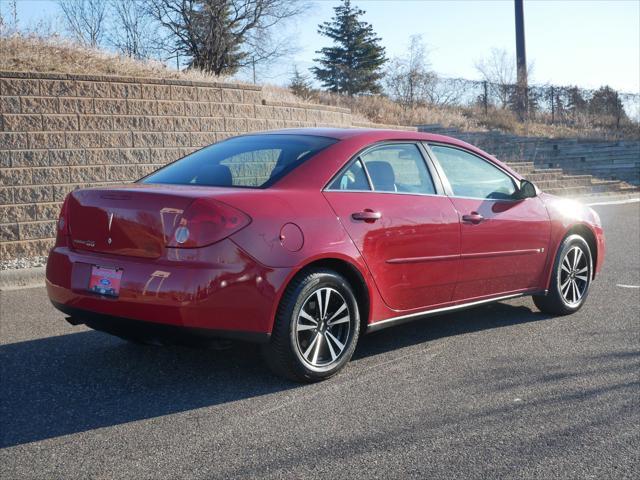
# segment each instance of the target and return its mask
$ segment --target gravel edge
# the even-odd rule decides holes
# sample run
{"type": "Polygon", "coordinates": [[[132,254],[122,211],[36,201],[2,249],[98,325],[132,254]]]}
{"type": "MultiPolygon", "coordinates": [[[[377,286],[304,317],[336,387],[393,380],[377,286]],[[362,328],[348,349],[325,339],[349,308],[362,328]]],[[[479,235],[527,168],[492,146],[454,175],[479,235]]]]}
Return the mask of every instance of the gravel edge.
{"type": "Polygon", "coordinates": [[[34,267],[18,269],[4,270],[0,271],[0,291],[8,291],[20,289],[42,287],[45,283],[45,266],[40,266],[38,267],[34,267]]]}

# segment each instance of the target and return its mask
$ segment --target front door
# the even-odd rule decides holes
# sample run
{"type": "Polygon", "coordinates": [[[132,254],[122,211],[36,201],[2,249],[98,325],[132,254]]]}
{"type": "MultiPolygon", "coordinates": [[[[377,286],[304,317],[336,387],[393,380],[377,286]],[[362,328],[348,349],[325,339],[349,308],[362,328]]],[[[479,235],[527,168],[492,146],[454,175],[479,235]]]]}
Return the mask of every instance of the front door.
{"type": "Polygon", "coordinates": [[[539,198],[515,199],[516,186],[511,176],[487,160],[461,149],[440,145],[431,145],[431,150],[449,184],[451,199],[461,219],[461,270],[454,296],[456,301],[465,301],[539,287],[548,252],[551,228],[550,221],[545,206],[539,198]]]}
{"type": "Polygon", "coordinates": [[[331,183],[325,195],[368,265],[380,294],[388,306],[397,310],[408,310],[434,306],[450,302],[453,298],[460,262],[460,227],[457,213],[448,197],[437,194],[430,172],[418,147],[411,143],[394,143],[374,147],[361,155],[331,183]]]}

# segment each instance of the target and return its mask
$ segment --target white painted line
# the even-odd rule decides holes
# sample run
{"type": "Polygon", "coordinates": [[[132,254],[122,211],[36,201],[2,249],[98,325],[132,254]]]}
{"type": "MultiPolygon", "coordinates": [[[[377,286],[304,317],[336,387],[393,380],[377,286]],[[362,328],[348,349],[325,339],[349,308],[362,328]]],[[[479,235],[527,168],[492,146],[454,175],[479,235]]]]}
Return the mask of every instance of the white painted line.
{"type": "Polygon", "coordinates": [[[640,286],[638,285],[633,285],[621,284],[617,284],[617,286],[623,288],[636,289],[640,289],[640,286]]]}
{"type": "Polygon", "coordinates": [[[585,205],[590,206],[611,205],[627,204],[640,202],[640,198],[635,198],[631,199],[622,200],[614,201],[607,201],[591,203],[588,203],[585,205]]]}

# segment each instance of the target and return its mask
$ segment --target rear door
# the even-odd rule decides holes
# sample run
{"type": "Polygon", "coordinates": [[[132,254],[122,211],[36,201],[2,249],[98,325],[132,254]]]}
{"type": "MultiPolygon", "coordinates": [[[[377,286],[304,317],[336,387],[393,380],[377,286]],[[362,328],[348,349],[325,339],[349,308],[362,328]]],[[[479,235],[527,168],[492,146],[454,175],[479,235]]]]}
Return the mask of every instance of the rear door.
{"type": "Polygon", "coordinates": [[[545,206],[539,198],[513,199],[517,188],[514,179],[492,162],[465,150],[452,146],[432,144],[430,149],[450,197],[461,219],[461,270],[454,296],[455,301],[465,301],[539,287],[547,256],[551,230],[550,221],[545,206]]]}
{"type": "Polygon", "coordinates": [[[421,146],[414,143],[389,143],[372,147],[353,160],[331,183],[324,194],[367,263],[382,297],[389,307],[398,310],[417,309],[451,302],[459,269],[460,233],[458,215],[450,200],[444,195],[439,184],[434,182],[434,172],[425,161],[421,146]]]}

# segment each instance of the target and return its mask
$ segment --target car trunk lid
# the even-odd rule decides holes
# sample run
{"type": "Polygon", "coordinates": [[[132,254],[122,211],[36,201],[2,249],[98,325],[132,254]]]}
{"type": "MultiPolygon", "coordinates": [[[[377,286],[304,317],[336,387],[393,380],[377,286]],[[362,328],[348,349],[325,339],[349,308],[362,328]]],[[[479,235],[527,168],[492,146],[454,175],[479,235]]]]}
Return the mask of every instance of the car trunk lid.
{"type": "Polygon", "coordinates": [[[203,187],[134,184],[120,187],[96,188],[77,190],[71,193],[68,200],[69,230],[72,249],[135,257],[157,258],[163,255],[166,246],[183,214],[196,198],[209,197],[215,198],[232,189],[203,187]]]}

